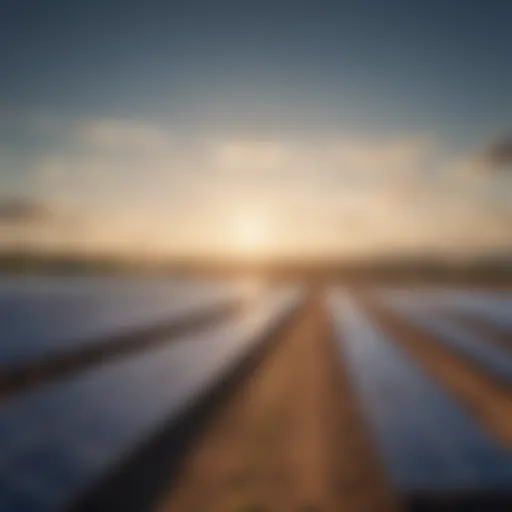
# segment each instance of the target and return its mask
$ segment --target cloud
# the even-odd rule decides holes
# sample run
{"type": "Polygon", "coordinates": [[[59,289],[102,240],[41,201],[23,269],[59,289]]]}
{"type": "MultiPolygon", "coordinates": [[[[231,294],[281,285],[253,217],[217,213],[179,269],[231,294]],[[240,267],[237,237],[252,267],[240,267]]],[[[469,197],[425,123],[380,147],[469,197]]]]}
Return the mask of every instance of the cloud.
{"type": "MultiPolygon", "coordinates": [[[[511,162],[511,140],[498,141],[478,153],[457,159],[442,158],[443,149],[434,138],[422,134],[380,138],[346,133],[304,135],[252,133],[182,132],[177,128],[134,120],[100,118],[79,121],[74,124],[72,150],[55,147],[38,159],[32,172],[40,181],[37,190],[46,194],[42,196],[70,202],[87,225],[87,245],[130,244],[144,236],[154,239],[164,247],[202,241],[203,245],[222,243],[222,220],[252,208],[273,220],[276,225],[283,219],[278,238],[283,245],[288,240],[297,240],[297,247],[312,240],[349,251],[351,247],[381,247],[407,244],[448,246],[451,240],[465,240],[498,245],[510,240],[511,211],[508,198],[495,198],[496,178],[481,169],[497,171],[511,162]],[[195,229],[184,229],[196,220],[195,229]]],[[[51,205],[28,204],[18,217],[48,220],[61,214],[51,205]]],[[[60,230],[63,238],[74,236],[71,231],[60,230]]]]}
{"type": "Polygon", "coordinates": [[[486,177],[509,174],[512,174],[512,136],[494,140],[481,150],[475,153],[460,159],[453,167],[457,174],[461,175],[486,177]]]}
{"type": "Polygon", "coordinates": [[[482,166],[487,170],[491,172],[512,172],[512,136],[509,136],[496,141],[489,145],[482,153],[479,159],[482,166]]]}
{"type": "Polygon", "coordinates": [[[45,223],[55,218],[55,213],[47,206],[29,199],[17,198],[0,198],[0,223],[5,224],[22,224],[45,223]]]}
{"type": "Polygon", "coordinates": [[[179,129],[135,120],[108,118],[98,118],[77,122],[75,132],[79,142],[92,153],[104,150],[128,151],[131,157],[138,156],[153,167],[160,167],[173,164],[173,160],[179,163],[190,162],[198,171],[209,170],[216,172],[236,172],[243,175],[273,173],[277,175],[302,172],[315,174],[352,173],[385,175],[405,171],[415,170],[423,165],[434,148],[432,139],[424,135],[376,139],[344,134],[330,134],[308,138],[294,138],[286,135],[278,136],[252,135],[201,133],[184,135],[179,129]]]}
{"type": "Polygon", "coordinates": [[[286,190],[285,194],[294,193],[297,189],[306,188],[312,194],[321,193],[323,186],[328,196],[340,187],[359,188],[384,188],[388,187],[414,189],[435,147],[431,138],[420,135],[379,139],[353,135],[328,133],[323,136],[295,137],[285,134],[274,136],[262,134],[254,135],[207,133],[184,133],[175,128],[140,121],[109,118],[77,120],[74,131],[76,140],[72,150],[56,151],[40,155],[32,168],[33,178],[38,180],[38,189],[57,196],[69,194],[76,197],[93,194],[99,197],[124,196],[134,202],[154,194],[154,203],[165,193],[169,201],[181,195],[179,191],[184,190],[186,194],[202,190],[232,193],[232,197],[251,188],[255,193],[272,194],[272,190],[286,190]]]}
{"type": "Polygon", "coordinates": [[[232,179],[241,178],[246,181],[252,177],[281,181],[288,187],[297,184],[340,186],[352,185],[373,187],[410,179],[412,176],[421,174],[434,150],[434,143],[427,137],[407,137],[376,140],[357,136],[328,134],[324,138],[318,137],[309,139],[265,138],[239,138],[235,137],[215,140],[210,144],[211,155],[205,164],[215,168],[221,174],[227,174],[232,179]]]}
{"type": "Polygon", "coordinates": [[[41,229],[46,228],[59,231],[65,233],[82,228],[85,220],[79,213],[70,207],[66,207],[59,202],[41,201],[30,198],[18,197],[0,197],[0,226],[3,228],[24,229],[28,227],[35,229],[41,229]]]}
{"type": "MultiPolygon", "coordinates": [[[[92,224],[89,219],[77,214],[74,210],[66,209],[59,203],[55,204],[49,201],[40,201],[27,197],[5,197],[0,197],[0,250],[16,247],[33,248],[37,250],[47,248],[62,249],[66,248],[70,249],[78,248],[85,251],[91,244],[91,240],[102,226],[102,222],[96,221],[92,224]]],[[[93,241],[92,245],[98,248],[101,246],[93,241]]]]}
{"type": "Polygon", "coordinates": [[[169,134],[166,130],[158,126],[148,123],[110,118],[101,118],[97,119],[89,120],[77,124],[76,130],[80,139],[94,148],[100,149],[119,150],[131,150],[147,152],[160,152],[166,149],[170,144],[169,134]]]}

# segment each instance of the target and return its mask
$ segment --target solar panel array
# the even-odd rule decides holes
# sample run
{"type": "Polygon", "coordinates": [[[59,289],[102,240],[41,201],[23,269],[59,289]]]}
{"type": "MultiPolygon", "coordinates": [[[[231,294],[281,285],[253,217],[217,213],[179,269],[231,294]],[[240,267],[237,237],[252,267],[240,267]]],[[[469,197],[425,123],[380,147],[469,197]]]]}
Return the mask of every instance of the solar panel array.
{"type": "MultiPolygon", "coordinates": [[[[426,303],[422,300],[418,301],[410,297],[406,300],[397,300],[396,296],[394,300],[389,301],[390,305],[394,310],[419,327],[433,334],[437,340],[464,355],[489,372],[504,382],[512,384],[512,360],[505,350],[491,343],[482,335],[474,332],[455,320],[441,315],[431,308],[438,302],[430,300],[426,303]]],[[[495,304],[494,309],[492,309],[493,299],[475,298],[470,302],[476,305],[489,305],[478,309],[484,316],[488,307],[493,311],[506,308],[507,304],[495,304]]],[[[455,301],[451,302],[452,310],[458,306],[465,312],[466,301],[455,301]]],[[[510,307],[510,318],[512,318],[512,307],[510,307]]]]}
{"type": "MultiPolygon", "coordinates": [[[[239,363],[254,347],[302,301],[303,295],[296,286],[266,289],[220,283],[96,280],[67,280],[0,281],[0,368],[82,346],[112,333],[129,331],[135,327],[181,318],[190,311],[200,311],[215,303],[245,302],[240,314],[227,314],[212,325],[154,345],[147,344],[121,356],[111,357],[17,395],[4,397],[0,410],[0,511],[58,511],[105,476],[164,425],[168,425],[203,392],[239,363]]],[[[392,334],[379,325],[352,293],[334,287],[327,296],[342,364],[346,365],[365,419],[392,482],[403,492],[478,489],[512,489],[512,457],[448,391],[397,343],[392,334]]],[[[512,295],[444,290],[413,291],[379,290],[372,293],[375,301],[402,320],[432,335],[432,341],[459,353],[490,375],[509,384],[512,378],[512,355],[470,328],[452,312],[477,315],[511,330],[512,295]]]]}
{"type": "Polygon", "coordinates": [[[402,351],[362,311],[348,294],[338,291],[331,295],[330,300],[340,347],[340,353],[345,359],[362,405],[365,417],[374,436],[389,475],[397,487],[408,492],[450,490],[496,490],[510,489],[512,482],[512,457],[501,448],[477,424],[422,368],[402,351]]]}
{"type": "Polygon", "coordinates": [[[0,510],[32,511],[59,510],[145,440],[164,423],[177,414],[200,393],[218,379],[263,337],[266,332],[296,306],[300,296],[293,290],[269,292],[242,315],[228,318],[206,331],[182,336],[179,343],[167,343],[101,364],[64,380],[4,402],[0,410],[0,510]]]}

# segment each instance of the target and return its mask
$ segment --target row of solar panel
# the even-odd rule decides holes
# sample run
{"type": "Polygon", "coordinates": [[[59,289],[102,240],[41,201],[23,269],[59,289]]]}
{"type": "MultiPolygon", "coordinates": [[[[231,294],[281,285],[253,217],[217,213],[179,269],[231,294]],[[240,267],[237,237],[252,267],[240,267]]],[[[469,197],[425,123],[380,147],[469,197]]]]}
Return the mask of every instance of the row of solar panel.
{"type": "Polygon", "coordinates": [[[437,339],[474,361],[480,366],[506,383],[512,383],[512,356],[509,351],[489,342],[484,336],[471,330],[455,320],[447,313],[456,311],[486,318],[491,322],[500,325],[509,332],[510,345],[512,350],[512,300],[506,295],[501,298],[497,298],[487,295],[480,296],[475,293],[446,292],[428,296],[409,293],[405,294],[380,294],[382,300],[398,313],[419,327],[434,335],[437,339]],[[441,315],[440,310],[446,313],[441,315]]]}
{"type": "Polygon", "coordinates": [[[412,304],[423,311],[447,313],[459,312],[490,320],[504,329],[512,331],[512,294],[506,291],[498,292],[467,291],[461,290],[437,290],[410,291],[399,290],[382,292],[378,294],[387,302],[393,303],[398,306],[412,304]]]}
{"type": "Polygon", "coordinates": [[[240,300],[244,291],[234,284],[202,283],[146,280],[80,279],[49,280],[33,278],[27,281],[12,280],[0,282],[0,333],[2,340],[0,347],[0,368],[23,363],[31,359],[56,353],[62,349],[75,348],[100,338],[173,320],[191,311],[200,310],[217,303],[240,300]]]}

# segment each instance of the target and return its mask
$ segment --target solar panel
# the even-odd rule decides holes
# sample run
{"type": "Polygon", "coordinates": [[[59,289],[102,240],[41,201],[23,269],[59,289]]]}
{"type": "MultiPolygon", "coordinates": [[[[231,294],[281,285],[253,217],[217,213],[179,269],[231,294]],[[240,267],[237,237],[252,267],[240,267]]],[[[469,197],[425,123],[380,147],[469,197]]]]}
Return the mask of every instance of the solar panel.
{"type": "Polygon", "coordinates": [[[512,359],[507,352],[459,323],[434,313],[411,299],[405,304],[396,305],[392,306],[397,312],[404,316],[414,324],[432,334],[441,342],[461,353],[489,372],[506,382],[512,382],[512,359]]]}
{"type": "Polygon", "coordinates": [[[330,299],[340,351],[348,365],[350,378],[354,383],[370,429],[375,438],[384,463],[393,482],[399,489],[407,492],[422,491],[492,490],[509,489],[512,482],[512,457],[500,449],[458,405],[416,364],[391,342],[381,330],[372,324],[347,294],[332,292],[330,299]]]}
{"type": "Polygon", "coordinates": [[[416,305],[421,309],[438,313],[446,311],[464,312],[483,317],[508,330],[512,330],[512,295],[508,292],[494,292],[450,290],[394,291],[378,292],[378,296],[385,302],[398,307],[416,305]]]}
{"type": "Polygon", "coordinates": [[[453,310],[467,312],[474,315],[481,316],[506,329],[512,331],[512,299],[509,294],[502,293],[498,295],[494,294],[470,293],[457,292],[450,295],[444,303],[447,310],[453,310]]]}
{"type": "Polygon", "coordinates": [[[202,390],[211,385],[278,321],[294,307],[298,298],[296,294],[280,293],[271,297],[258,307],[235,320],[225,321],[209,331],[187,337],[184,343],[165,345],[141,353],[136,357],[128,357],[89,370],[58,385],[48,386],[10,403],[0,411],[0,501],[0,510],[23,510],[24,512],[59,509],[138,444],[146,439],[163,421],[176,414],[202,390]]]}
{"type": "Polygon", "coordinates": [[[138,328],[149,327],[159,322],[170,321],[193,310],[199,310],[220,302],[233,300],[242,294],[227,286],[223,291],[216,286],[188,286],[171,282],[154,283],[126,282],[111,283],[108,279],[106,281],[80,282],[69,280],[57,285],[53,282],[38,281],[31,286],[23,285],[23,280],[16,283],[11,281],[0,289],[0,331],[2,338],[0,349],[0,365],[5,366],[21,363],[29,359],[51,354],[65,348],[74,348],[96,339],[138,328]]]}

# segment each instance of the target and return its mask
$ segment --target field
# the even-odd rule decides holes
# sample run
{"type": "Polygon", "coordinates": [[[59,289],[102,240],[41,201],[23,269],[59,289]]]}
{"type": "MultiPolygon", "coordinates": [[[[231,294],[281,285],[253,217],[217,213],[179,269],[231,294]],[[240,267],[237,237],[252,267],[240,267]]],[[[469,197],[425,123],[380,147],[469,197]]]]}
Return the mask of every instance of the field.
{"type": "Polygon", "coordinates": [[[0,285],[0,511],[83,510],[230,511],[508,510],[512,509],[512,293],[505,287],[349,285],[333,281],[324,285],[270,284],[251,279],[237,281],[133,278],[24,278],[5,278],[0,285]]]}

